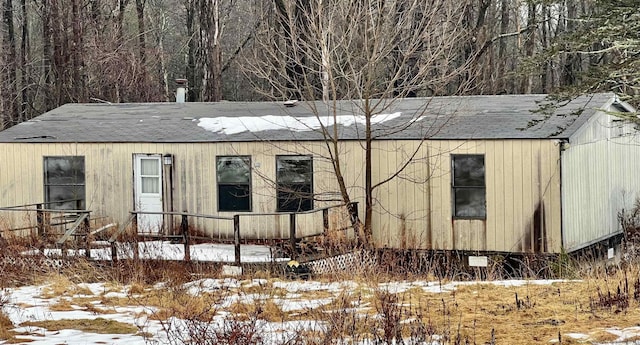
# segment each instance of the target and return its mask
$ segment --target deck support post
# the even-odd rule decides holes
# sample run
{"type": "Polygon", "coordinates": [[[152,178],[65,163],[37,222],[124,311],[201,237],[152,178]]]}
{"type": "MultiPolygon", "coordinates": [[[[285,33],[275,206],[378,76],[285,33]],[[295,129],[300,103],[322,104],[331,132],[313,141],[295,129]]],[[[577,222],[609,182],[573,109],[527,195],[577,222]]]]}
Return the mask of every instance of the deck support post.
{"type": "Polygon", "coordinates": [[[42,209],[43,209],[43,204],[37,204],[36,207],[36,216],[37,228],[38,236],[41,237],[45,235],[44,216],[42,209]]]}
{"type": "Polygon", "coordinates": [[[325,236],[328,235],[329,227],[329,209],[324,209],[322,210],[323,228],[323,232],[325,236]]]}
{"type": "Polygon", "coordinates": [[[85,236],[85,247],[86,245],[85,254],[86,258],[89,259],[91,258],[91,237],[90,224],[89,215],[87,215],[87,216],[83,221],[83,225],[85,236]]]}
{"type": "Polygon", "coordinates": [[[236,266],[240,266],[241,264],[240,240],[240,226],[239,215],[234,215],[233,217],[234,229],[234,261],[236,266]]]}
{"type": "Polygon", "coordinates": [[[111,244],[111,258],[112,264],[113,264],[117,263],[118,259],[117,250],[116,241],[111,241],[110,246],[111,244]]]}
{"type": "Polygon", "coordinates": [[[182,215],[181,226],[181,230],[183,238],[184,244],[184,261],[188,262],[191,261],[190,248],[189,228],[187,215],[182,215]]]}
{"type": "Polygon", "coordinates": [[[139,214],[137,213],[133,216],[132,223],[132,228],[134,232],[133,235],[133,257],[134,261],[138,261],[139,259],[138,229],[138,218],[139,214]]]}
{"type": "Polygon", "coordinates": [[[291,260],[295,260],[297,256],[296,249],[296,214],[292,212],[289,216],[289,224],[290,222],[289,231],[291,254],[291,260]]]}

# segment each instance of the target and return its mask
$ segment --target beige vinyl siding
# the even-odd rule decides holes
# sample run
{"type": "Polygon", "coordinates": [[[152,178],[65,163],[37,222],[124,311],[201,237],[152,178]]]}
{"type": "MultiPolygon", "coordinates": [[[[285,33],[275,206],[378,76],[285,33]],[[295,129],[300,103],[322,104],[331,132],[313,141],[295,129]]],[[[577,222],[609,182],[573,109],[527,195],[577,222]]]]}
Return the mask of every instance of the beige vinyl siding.
{"type": "MultiPolygon", "coordinates": [[[[547,250],[557,252],[560,248],[560,200],[559,147],[554,140],[486,140],[480,141],[442,140],[422,142],[414,140],[398,141],[374,141],[373,183],[389,178],[416,152],[414,159],[398,176],[374,191],[373,238],[377,247],[451,250],[528,252],[545,247],[536,245],[534,237],[545,233],[547,250]],[[487,217],[483,220],[452,219],[451,154],[483,154],[485,158],[485,172],[487,217]],[[536,218],[542,221],[535,231],[536,218]]],[[[314,201],[315,208],[339,203],[340,196],[332,166],[322,142],[242,142],[238,143],[150,143],[6,144],[0,155],[5,167],[0,173],[0,206],[43,202],[43,156],[82,155],[85,159],[87,205],[93,217],[108,216],[103,222],[124,222],[133,208],[133,154],[172,154],[174,159],[173,170],[173,206],[176,211],[231,217],[235,212],[218,212],[216,184],[216,156],[244,155],[251,156],[252,172],[252,213],[275,213],[275,156],[292,154],[313,155],[314,192],[325,201],[314,201]]],[[[364,153],[360,142],[350,141],[340,143],[342,169],[352,200],[359,202],[360,215],[364,217],[364,153]]],[[[289,217],[285,215],[241,217],[242,238],[286,238],[289,231],[289,217]]],[[[233,238],[232,222],[222,220],[190,219],[191,225],[206,236],[221,239],[233,238]]],[[[322,231],[322,213],[318,212],[297,218],[298,233],[303,236],[322,231]]],[[[23,221],[15,213],[1,212],[3,227],[15,227],[23,221]]],[[[173,224],[181,224],[177,216],[173,224]]],[[[36,222],[33,215],[27,222],[36,222]]]]}
{"type": "Polygon", "coordinates": [[[630,210],[633,206],[636,198],[640,197],[640,179],[636,175],[640,161],[640,140],[632,123],[622,122],[616,117],[600,112],[592,117],[571,137],[562,154],[563,241],[566,250],[572,251],[622,232],[617,215],[623,210],[630,210]]]}
{"type": "MultiPolygon", "coordinates": [[[[7,166],[0,175],[2,192],[1,207],[44,202],[43,173],[43,156],[85,156],[86,202],[94,217],[108,216],[104,221],[124,222],[133,208],[133,158],[135,154],[172,154],[174,158],[173,175],[174,211],[231,217],[234,212],[218,212],[215,163],[216,156],[229,155],[250,155],[254,171],[252,175],[252,208],[255,213],[275,213],[275,154],[312,154],[314,158],[314,188],[317,193],[337,190],[329,162],[313,151],[321,152],[319,143],[307,144],[229,143],[221,144],[208,143],[202,144],[159,144],[139,143],[126,144],[92,143],[88,144],[6,144],[7,149],[0,153],[0,157],[7,166]]],[[[242,217],[242,237],[249,238],[287,237],[289,233],[289,215],[275,215],[256,217],[242,217]]],[[[233,227],[230,221],[199,218],[190,218],[190,224],[204,235],[221,239],[233,238],[233,227]]],[[[309,215],[302,215],[297,218],[298,235],[304,236],[322,231],[322,212],[309,215]]],[[[27,220],[23,213],[1,212],[3,228],[12,228],[35,225],[35,214],[30,214],[27,220]]],[[[315,201],[315,207],[337,204],[337,201],[315,201]]],[[[345,172],[359,165],[345,158],[345,172]]],[[[177,216],[173,224],[181,224],[177,216]]],[[[327,194],[336,199],[339,195],[327,194]]]]}
{"type": "MultiPolygon", "coordinates": [[[[552,140],[497,140],[493,141],[430,141],[421,147],[415,163],[407,167],[407,175],[429,177],[428,181],[409,181],[406,176],[393,180],[375,192],[377,206],[373,221],[375,245],[382,247],[451,250],[528,252],[545,250],[557,253],[561,247],[559,148],[557,142],[552,140]],[[451,154],[483,154],[485,158],[485,172],[487,216],[484,220],[470,219],[452,219],[451,154]],[[541,243],[537,238],[545,236],[545,243],[541,243]],[[419,174],[411,173],[420,170],[419,174]]],[[[388,176],[402,164],[398,157],[417,148],[417,142],[390,142],[375,142],[376,152],[397,152],[388,158],[379,153],[375,157],[381,161],[374,177],[374,183],[388,176]]]]}
{"type": "Polygon", "coordinates": [[[628,211],[632,209],[636,200],[640,195],[640,179],[635,175],[640,165],[640,139],[636,136],[626,136],[582,144],[570,145],[563,153],[562,165],[563,169],[563,218],[564,228],[563,239],[567,250],[571,251],[618,233],[621,229],[617,216],[623,209],[628,211]]]}

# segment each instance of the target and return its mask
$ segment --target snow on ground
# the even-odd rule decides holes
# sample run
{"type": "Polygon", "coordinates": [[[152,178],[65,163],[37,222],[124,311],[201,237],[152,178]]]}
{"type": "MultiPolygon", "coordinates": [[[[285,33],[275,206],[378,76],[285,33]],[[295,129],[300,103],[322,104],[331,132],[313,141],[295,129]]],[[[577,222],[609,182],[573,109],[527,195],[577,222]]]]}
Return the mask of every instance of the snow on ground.
{"type": "MultiPolygon", "coordinates": [[[[60,300],[57,298],[44,298],[40,297],[45,286],[27,286],[18,288],[4,290],[9,300],[2,308],[16,326],[27,321],[91,319],[101,317],[135,325],[140,321],[136,316],[137,308],[121,308],[117,313],[101,315],[82,310],[64,311],[53,311],[49,308],[60,300]]],[[[95,334],[74,330],[48,331],[40,327],[17,327],[15,331],[29,334],[16,337],[30,344],[123,344],[135,345],[140,344],[146,344],[143,337],[131,335],[95,334]]],[[[146,322],[147,332],[161,336],[159,322],[146,322]]],[[[91,284],[92,291],[106,290],[103,284],[91,284]]],[[[100,303],[95,305],[99,307],[100,303]]]]}
{"type": "MultiPolygon", "coordinates": [[[[7,299],[2,308],[16,326],[16,331],[26,333],[18,337],[32,345],[80,344],[124,344],[131,345],[176,343],[168,340],[165,323],[148,318],[148,313],[154,312],[155,308],[136,305],[126,306],[111,307],[102,304],[102,299],[115,298],[126,298],[130,296],[129,287],[122,287],[120,292],[103,283],[79,284],[93,294],[95,300],[91,302],[93,307],[110,311],[110,313],[100,314],[85,310],[80,306],[75,306],[69,311],[57,311],[50,309],[65,296],[47,298],[42,296],[46,286],[27,286],[0,291],[0,300],[7,299]],[[93,319],[98,317],[123,322],[134,326],[144,333],[152,336],[148,339],[140,335],[128,334],[97,334],[74,330],[49,331],[38,327],[20,327],[26,321],[93,319]]],[[[194,280],[184,285],[185,291],[192,295],[218,291],[229,291],[228,295],[219,302],[219,307],[227,308],[237,301],[250,304],[269,299],[275,303],[285,312],[304,312],[334,302],[341,293],[367,290],[373,292],[371,286],[349,280],[337,282],[307,281],[284,281],[260,279],[240,280],[233,278],[194,280]],[[284,295],[269,295],[269,288],[284,290],[284,295]],[[235,293],[241,288],[255,288],[256,293],[235,293]],[[310,292],[319,292],[317,297],[308,297],[310,292]]],[[[378,284],[377,289],[396,294],[400,294],[416,288],[432,293],[449,293],[461,286],[479,284],[491,284],[509,287],[515,287],[531,284],[545,285],[555,283],[559,280],[509,280],[505,281],[473,282],[397,281],[378,284]]],[[[273,322],[260,320],[258,326],[263,333],[263,343],[268,344],[281,344],[303,329],[322,331],[323,324],[312,320],[273,322]]],[[[163,241],[139,242],[140,257],[150,259],[180,260],[184,259],[184,245],[163,241]]],[[[222,244],[196,244],[191,246],[191,260],[227,262],[234,262],[234,246],[222,244]]],[[[244,245],[241,248],[242,262],[268,262],[287,259],[274,259],[268,246],[244,245]]],[[[609,344],[634,344],[630,339],[640,338],[640,327],[630,327],[623,329],[614,328],[603,330],[618,338],[609,344]]],[[[111,260],[110,248],[92,250],[92,259],[111,260]]],[[[119,245],[118,254],[120,258],[133,258],[133,252],[131,246],[119,245]]],[[[588,334],[568,333],[564,336],[580,341],[588,342],[588,334]]],[[[230,313],[221,311],[214,320],[221,328],[230,313]]],[[[184,327],[184,320],[170,319],[175,327],[184,327]]],[[[84,255],[83,251],[68,250],[67,255],[84,255]]],[[[60,251],[49,250],[46,255],[60,255],[60,251]]],[[[154,289],[165,289],[164,283],[155,284],[154,289]]],[[[366,308],[365,304],[353,308],[366,308]]]]}
{"type": "MultiPolygon", "coordinates": [[[[138,252],[141,259],[184,260],[184,244],[178,244],[167,241],[147,241],[138,243],[138,252]]],[[[234,246],[230,244],[210,243],[190,245],[190,250],[191,260],[198,261],[207,261],[229,263],[235,262],[235,255],[234,246]]],[[[257,245],[243,244],[240,249],[242,263],[256,263],[278,261],[288,261],[288,258],[273,258],[270,247],[262,245],[257,245]]],[[[134,255],[132,245],[128,244],[118,243],[117,247],[118,259],[132,259],[134,255]]],[[[111,260],[111,247],[104,247],[91,250],[91,258],[98,260],[111,260]]],[[[81,249],[79,250],[67,249],[67,256],[85,256],[85,250],[81,249]]],[[[59,256],[62,254],[61,249],[45,249],[44,255],[49,256],[59,256]]],[[[34,254],[28,252],[24,254],[34,254]]]]}
{"type": "MultiPolygon", "coordinates": [[[[129,345],[156,344],[168,344],[167,335],[161,323],[147,318],[142,312],[146,309],[138,306],[111,308],[112,312],[108,314],[97,314],[85,310],[53,311],[50,307],[58,302],[63,296],[47,298],[42,297],[42,292],[47,288],[43,286],[28,286],[5,290],[4,294],[9,300],[4,306],[4,311],[17,327],[16,331],[28,333],[19,337],[30,344],[39,345],[74,344],[125,344],[129,345]],[[25,321],[59,320],[66,319],[93,319],[98,317],[114,320],[133,325],[153,338],[146,339],[142,336],[130,334],[95,334],[72,329],[57,331],[50,331],[36,327],[18,327],[25,321]]],[[[286,290],[286,295],[272,299],[285,311],[307,310],[332,302],[341,292],[367,288],[361,284],[353,281],[333,282],[307,281],[273,281],[271,286],[286,290]],[[324,292],[321,297],[301,300],[298,293],[311,291],[324,292]]],[[[268,344],[276,344],[284,342],[287,338],[303,329],[322,330],[322,325],[314,321],[269,322],[261,320],[258,326],[264,333],[263,343],[268,344]]],[[[185,289],[191,293],[202,293],[216,289],[261,286],[267,283],[265,279],[239,280],[232,278],[204,279],[184,284],[185,289]]],[[[400,293],[416,287],[435,293],[448,293],[455,290],[457,286],[480,283],[478,282],[451,282],[444,284],[427,281],[418,281],[412,282],[401,281],[397,282],[379,283],[378,288],[400,293]]],[[[109,309],[100,302],[102,296],[128,296],[128,287],[124,287],[119,291],[112,291],[114,287],[108,287],[101,283],[79,285],[93,292],[96,298],[95,307],[109,309]]],[[[624,329],[607,329],[606,331],[618,337],[615,341],[607,344],[630,344],[627,340],[640,336],[640,327],[632,327],[624,329]]],[[[228,306],[233,302],[241,300],[247,303],[271,297],[260,293],[241,295],[229,295],[227,299],[222,301],[221,305],[228,306]]],[[[552,284],[553,280],[512,280],[505,281],[479,282],[483,284],[491,284],[505,286],[519,286],[527,284],[552,284]]],[[[579,333],[567,333],[566,337],[584,341],[588,339],[588,335],[579,333]]],[[[215,320],[221,326],[229,313],[218,314],[215,320]]],[[[170,320],[175,325],[179,325],[183,320],[170,320]]],[[[162,290],[163,286],[160,284],[155,287],[162,290]]]]}

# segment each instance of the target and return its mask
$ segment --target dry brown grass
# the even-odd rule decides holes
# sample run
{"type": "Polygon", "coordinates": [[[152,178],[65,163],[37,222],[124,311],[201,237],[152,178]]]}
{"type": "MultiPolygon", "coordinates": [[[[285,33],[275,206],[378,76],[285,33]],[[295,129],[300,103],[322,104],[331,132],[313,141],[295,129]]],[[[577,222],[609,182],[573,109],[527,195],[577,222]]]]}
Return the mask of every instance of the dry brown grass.
{"type": "Polygon", "coordinates": [[[242,285],[241,290],[243,293],[250,294],[258,294],[267,295],[273,297],[282,297],[288,294],[286,290],[278,287],[274,287],[273,284],[274,279],[267,281],[264,283],[256,283],[250,282],[242,285]]]}
{"type": "Polygon", "coordinates": [[[284,312],[273,300],[267,300],[263,301],[255,301],[250,303],[246,302],[237,302],[232,304],[227,310],[233,314],[235,320],[244,321],[249,320],[253,318],[270,322],[282,322],[290,320],[289,313],[284,312]]]}
{"type": "Polygon", "coordinates": [[[71,297],[77,295],[84,295],[89,296],[94,295],[92,291],[86,287],[80,286],[71,280],[68,276],[61,274],[53,274],[48,277],[49,278],[44,280],[48,284],[43,288],[40,298],[52,298],[56,297],[65,296],[71,297]]]}
{"type": "Polygon", "coordinates": [[[17,333],[11,330],[15,327],[12,322],[7,315],[0,311],[0,340],[3,340],[10,344],[16,343],[19,341],[15,337],[17,333]]]}
{"type": "Polygon", "coordinates": [[[134,297],[129,298],[128,301],[119,301],[122,303],[128,303],[128,305],[137,305],[146,307],[156,311],[150,312],[150,318],[157,320],[165,320],[172,316],[185,319],[208,319],[217,312],[215,307],[215,303],[219,298],[206,293],[195,296],[188,294],[181,290],[165,289],[145,289],[144,292],[134,297]]]}
{"type": "Polygon", "coordinates": [[[134,282],[129,286],[128,293],[130,295],[138,295],[144,293],[145,291],[148,287],[138,282],[134,282]]]}
{"type": "Polygon", "coordinates": [[[93,319],[56,320],[34,321],[23,322],[20,326],[25,327],[33,326],[34,327],[41,327],[51,331],[56,331],[64,329],[72,329],[86,332],[102,334],[135,334],[138,332],[138,328],[130,324],[125,323],[113,320],[109,320],[102,318],[97,318],[93,319]]]}
{"type": "Polygon", "coordinates": [[[49,305],[49,310],[54,311],[72,311],[77,309],[78,308],[74,308],[74,304],[73,304],[67,299],[61,299],[57,302],[53,304],[49,305]]]}
{"type": "MultiPolygon", "coordinates": [[[[99,297],[76,297],[71,299],[67,298],[60,298],[57,302],[50,305],[48,310],[55,311],[66,311],[81,310],[90,312],[96,314],[111,314],[116,312],[113,308],[106,308],[96,305],[102,302],[99,297]]],[[[128,305],[127,303],[123,303],[119,306],[124,306],[128,305]]]]}
{"type": "MultiPolygon", "coordinates": [[[[450,341],[454,342],[459,340],[482,344],[491,340],[493,334],[498,344],[521,344],[544,343],[558,339],[558,334],[575,333],[589,334],[595,340],[602,341],[611,339],[610,334],[598,330],[614,327],[624,328],[637,325],[640,315],[640,304],[632,300],[629,308],[622,310],[614,308],[596,309],[592,308],[592,300],[597,297],[596,288],[603,288],[608,285],[611,292],[618,288],[614,278],[607,280],[587,280],[579,282],[561,282],[550,285],[527,284],[519,287],[506,287],[485,283],[459,287],[452,293],[429,293],[419,289],[412,289],[397,296],[397,302],[403,306],[399,312],[402,318],[401,322],[408,325],[408,320],[414,319],[425,325],[430,325],[436,334],[450,334],[450,341]]],[[[405,337],[410,335],[411,328],[403,325],[401,332],[405,337]]],[[[378,304],[382,295],[378,294],[376,298],[378,304]]],[[[570,340],[565,337],[563,344],[570,340]]]]}

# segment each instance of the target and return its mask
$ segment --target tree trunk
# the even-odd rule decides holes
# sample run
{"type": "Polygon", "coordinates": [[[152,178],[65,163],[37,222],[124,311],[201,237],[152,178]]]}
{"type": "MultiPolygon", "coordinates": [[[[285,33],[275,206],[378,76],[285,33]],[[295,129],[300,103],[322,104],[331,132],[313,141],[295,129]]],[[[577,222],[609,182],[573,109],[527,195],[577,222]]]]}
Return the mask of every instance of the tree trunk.
{"type": "Polygon", "coordinates": [[[3,6],[3,23],[2,27],[4,32],[2,43],[3,43],[4,66],[4,73],[1,87],[3,91],[1,94],[3,98],[4,109],[1,110],[4,112],[3,127],[5,128],[17,123],[19,118],[19,114],[17,86],[17,59],[15,33],[14,27],[13,8],[12,0],[5,0],[3,6]]]}
{"type": "MultiPolygon", "coordinates": [[[[577,83],[577,76],[580,72],[580,67],[581,63],[579,54],[575,53],[568,53],[566,56],[561,80],[561,84],[565,86],[573,85],[577,83]]],[[[575,0],[567,0],[567,6],[566,31],[571,32],[575,30],[576,26],[575,21],[578,16],[578,12],[577,5],[575,0]]]]}
{"type": "Polygon", "coordinates": [[[164,101],[169,103],[170,99],[170,95],[168,87],[168,73],[165,58],[164,40],[162,34],[158,34],[157,40],[158,58],[158,74],[160,86],[160,92],[164,101]]]}
{"type": "Polygon", "coordinates": [[[86,88],[84,80],[84,48],[82,24],[82,17],[80,7],[77,0],[71,0],[72,12],[72,32],[71,55],[72,62],[71,67],[72,71],[71,72],[72,79],[70,82],[73,91],[72,98],[75,102],[87,102],[86,92],[86,88]]]}
{"type": "Polygon", "coordinates": [[[364,235],[361,240],[365,247],[370,247],[374,244],[372,243],[373,234],[372,220],[373,214],[373,198],[372,167],[372,143],[373,141],[371,125],[371,114],[369,110],[369,101],[365,99],[365,177],[365,208],[364,235]]]}
{"type": "Polygon", "coordinates": [[[65,73],[67,69],[66,63],[69,59],[67,55],[69,50],[67,44],[66,33],[65,29],[67,28],[62,17],[59,0],[51,0],[50,16],[51,20],[52,56],[52,81],[53,87],[52,102],[51,106],[56,107],[66,102],[68,94],[65,90],[67,86],[66,77],[65,73]]]}
{"type": "MultiPolygon", "coordinates": [[[[532,57],[534,53],[536,36],[536,29],[529,29],[529,34],[525,43],[525,57],[532,57]]],[[[530,28],[536,25],[536,21],[537,19],[536,14],[537,10],[537,6],[534,2],[530,2],[528,6],[527,25],[530,28]]],[[[521,92],[525,94],[531,94],[533,87],[533,81],[531,73],[526,74],[522,81],[521,92]]]]}
{"type": "Polygon", "coordinates": [[[197,55],[200,57],[199,66],[202,72],[202,93],[201,100],[207,102],[216,102],[222,100],[222,85],[221,80],[222,69],[220,39],[221,34],[220,15],[219,0],[200,0],[200,41],[199,47],[201,52],[197,55]]]}
{"type": "Polygon", "coordinates": [[[43,105],[45,110],[52,109],[54,106],[51,84],[52,86],[52,66],[53,56],[51,43],[52,43],[51,11],[51,0],[42,0],[41,13],[42,11],[42,19],[43,52],[42,58],[43,72],[43,88],[44,100],[43,105]]]}
{"type": "MultiPolygon", "coordinates": [[[[505,72],[507,68],[507,41],[502,38],[499,42],[497,68],[497,78],[498,80],[496,89],[494,89],[494,93],[499,94],[508,93],[511,88],[507,85],[507,78],[505,78],[505,72]]],[[[510,14],[509,16],[510,5],[509,7],[510,0],[501,0],[500,17],[500,34],[506,34],[509,29],[510,14]]]]}
{"type": "MultiPolygon", "coordinates": [[[[286,79],[286,88],[288,92],[284,97],[290,99],[316,98],[313,88],[303,86],[311,80],[303,80],[305,59],[305,54],[299,47],[298,41],[307,41],[307,36],[308,24],[309,2],[305,0],[293,0],[293,5],[287,6],[283,0],[273,0],[276,11],[277,21],[279,26],[278,30],[281,30],[284,40],[285,49],[287,50],[287,59],[285,67],[286,79]],[[303,97],[303,91],[310,93],[311,97],[303,97]]],[[[319,89],[321,90],[321,84],[319,89]]]]}
{"type": "MultiPolygon", "coordinates": [[[[541,12],[543,16],[543,20],[541,34],[541,42],[542,46],[541,49],[546,49],[549,45],[549,34],[550,36],[549,24],[551,19],[550,14],[549,6],[541,3],[541,12]]],[[[550,60],[544,62],[541,81],[541,89],[542,93],[548,93],[550,89],[550,75],[551,71],[550,60]]]]}
{"type": "Polygon", "coordinates": [[[147,78],[146,55],[146,38],[145,17],[144,12],[146,0],[136,0],[136,7],[138,26],[138,56],[140,67],[140,73],[137,79],[137,85],[138,93],[137,97],[139,101],[149,101],[149,94],[147,78]]]}
{"type": "Polygon", "coordinates": [[[197,43],[195,38],[196,30],[195,26],[196,20],[196,0],[185,0],[186,16],[186,25],[188,41],[188,45],[187,64],[185,73],[188,85],[188,94],[187,101],[192,102],[200,101],[199,94],[200,94],[196,77],[196,61],[197,43]]]}
{"type": "Polygon", "coordinates": [[[124,38],[124,18],[126,10],[126,8],[129,2],[129,0],[118,0],[118,11],[116,21],[116,27],[117,33],[119,38],[122,39],[124,38]]]}
{"type": "Polygon", "coordinates": [[[22,24],[22,37],[20,49],[21,73],[21,91],[20,114],[19,122],[31,118],[29,110],[33,102],[31,90],[32,85],[30,65],[27,62],[30,55],[30,46],[29,23],[26,2],[26,0],[21,0],[22,24]]]}

